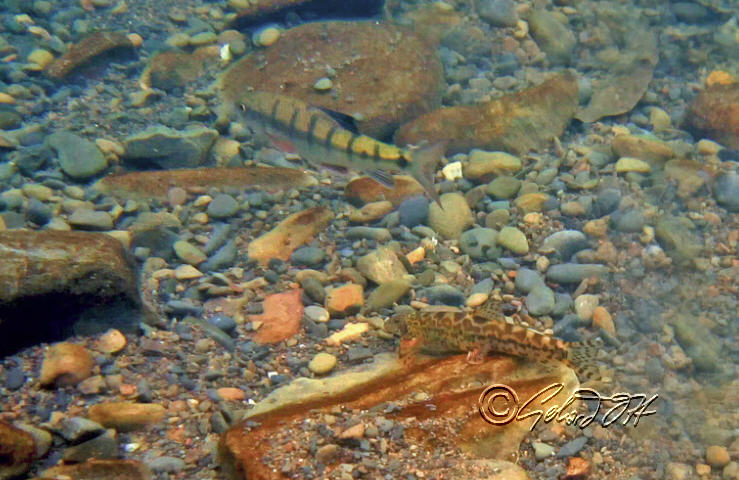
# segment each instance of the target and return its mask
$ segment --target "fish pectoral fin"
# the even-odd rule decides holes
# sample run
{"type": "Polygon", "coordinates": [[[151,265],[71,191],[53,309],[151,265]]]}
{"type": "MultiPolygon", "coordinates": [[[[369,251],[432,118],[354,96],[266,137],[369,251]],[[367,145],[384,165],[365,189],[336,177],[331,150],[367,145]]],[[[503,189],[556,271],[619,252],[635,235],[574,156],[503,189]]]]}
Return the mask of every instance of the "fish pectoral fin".
{"type": "Polygon", "coordinates": [[[392,174],[389,173],[383,170],[373,170],[368,172],[367,172],[370,177],[377,182],[386,187],[390,188],[394,188],[395,184],[392,174]]]}
{"type": "Polygon", "coordinates": [[[314,107],[327,115],[333,120],[340,126],[345,129],[350,131],[355,134],[359,134],[356,118],[350,115],[340,112],[335,111],[324,107],[314,107]]]}

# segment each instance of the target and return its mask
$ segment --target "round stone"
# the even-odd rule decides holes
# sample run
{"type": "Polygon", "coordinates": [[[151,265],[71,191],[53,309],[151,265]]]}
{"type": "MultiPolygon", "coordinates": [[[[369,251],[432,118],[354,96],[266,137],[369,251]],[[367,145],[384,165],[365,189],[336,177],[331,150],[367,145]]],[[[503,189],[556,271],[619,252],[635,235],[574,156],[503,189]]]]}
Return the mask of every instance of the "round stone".
{"type": "Polygon", "coordinates": [[[550,313],[554,310],[555,304],[555,296],[553,291],[547,286],[537,286],[531,290],[531,292],[527,295],[525,300],[526,306],[529,312],[534,315],[545,315],[550,313]]]}
{"type": "Polygon", "coordinates": [[[579,319],[583,321],[588,321],[593,317],[593,313],[595,309],[599,303],[599,298],[595,295],[588,294],[584,294],[579,296],[575,299],[575,310],[577,314],[579,319]]]}
{"type": "Polygon", "coordinates": [[[184,262],[191,265],[198,265],[207,259],[207,256],[198,248],[186,241],[181,240],[174,243],[173,247],[178,258],[184,262]]]}
{"type": "Polygon", "coordinates": [[[523,255],[527,254],[529,251],[529,246],[525,234],[515,227],[504,227],[499,233],[497,239],[497,243],[516,254],[523,255]]]}
{"type": "Polygon", "coordinates": [[[313,305],[305,307],[303,314],[310,320],[317,323],[323,323],[327,322],[330,318],[329,312],[324,308],[319,306],[313,305]]]}
{"type": "Polygon", "coordinates": [[[227,218],[233,216],[238,210],[239,205],[235,199],[231,195],[223,194],[219,194],[214,197],[207,207],[207,214],[212,218],[227,218]]]}
{"type": "Polygon", "coordinates": [[[334,355],[327,353],[322,352],[315,355],[308,365],[309,370],[318,375],[325,374],[332,370],[337,363],[337,359],[334,355]]]}
{"type": "Polygon", "coordinates": [[[330,90],[333,86],[333,83],[331,79],[327,77],[322,77],[314,83],[313,87],[315,90],[322,91],[326,91],[330,90]]]}
{"type": "Polygon", "coordinates": [[[273,45],[279,38],[281,33],[279,29],[273,26],[267,26],[267,27],[257,31],[253,34],[252,39],[253,43],[257,46],[262,46],[264,47],[273,45]]]}
{"type": "Polygon", "coordinates": [[[713,467],[722,467],[729,463],[730,459],[729,453],[726,448],[722,446],[712,445],[707,448],[706,453],[706,462],[713,467]]]}

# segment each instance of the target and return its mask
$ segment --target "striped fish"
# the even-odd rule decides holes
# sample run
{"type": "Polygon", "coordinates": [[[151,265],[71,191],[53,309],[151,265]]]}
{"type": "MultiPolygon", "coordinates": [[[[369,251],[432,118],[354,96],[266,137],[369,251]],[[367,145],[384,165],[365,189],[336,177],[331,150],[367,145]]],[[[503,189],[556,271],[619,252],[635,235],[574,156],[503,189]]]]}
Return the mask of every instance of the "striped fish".
{"type": "Polygon", "coordinates": [[[500,353],[542,362],[554,360],[561,361],[573,368],[582,378],[592,379],[599,373],[595,361],[602,345],[599,339],[584,343],[566,342],[528,327],[513,323],[504,316],[499,302],[491,300],[479,308],[470,312],[457,309],[432,307],[424,310],[397,314],[391,317],[385,322],[384,329],[390,333],[398,334],[411,344],[410,351],[400,352],[404,355],[414,351],[419,351],[435,355],[465,352],[472,354],[470,358],[491,353],[500,353]]]}
{"type": "Polygon", "coordinates": [[[410,173],[422,186],[430,198],[439,203],[439,197],[434,188],[433,179],[436,168],[443,156],[447,142],[440,142],[417,148],[402,148],[382,142],[368,136],[356,134],[342,127],[335,119],[320,109],[294,98],[272,93],[255,91],[245,95],[238,101],[244,120],[257,134],[265,135],[280,149],[295,151],[311,164],[331,166],[362,171],[378,182],[390,188],[394,185],[390,171],[404,171],[410,173]]]}

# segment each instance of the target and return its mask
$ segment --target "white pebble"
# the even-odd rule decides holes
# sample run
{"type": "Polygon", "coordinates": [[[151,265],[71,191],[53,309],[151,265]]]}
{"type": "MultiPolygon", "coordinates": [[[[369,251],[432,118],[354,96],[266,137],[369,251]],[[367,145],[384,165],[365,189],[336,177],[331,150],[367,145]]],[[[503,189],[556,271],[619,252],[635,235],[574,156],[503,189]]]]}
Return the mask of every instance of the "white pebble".
{"type": "Polygon", "coordinates": [[[459,178],[463,178],[462,165],[461,161],[456,161],[448,164],[442,168],[442,172],[446,180],[452,181],[459,178]]]}

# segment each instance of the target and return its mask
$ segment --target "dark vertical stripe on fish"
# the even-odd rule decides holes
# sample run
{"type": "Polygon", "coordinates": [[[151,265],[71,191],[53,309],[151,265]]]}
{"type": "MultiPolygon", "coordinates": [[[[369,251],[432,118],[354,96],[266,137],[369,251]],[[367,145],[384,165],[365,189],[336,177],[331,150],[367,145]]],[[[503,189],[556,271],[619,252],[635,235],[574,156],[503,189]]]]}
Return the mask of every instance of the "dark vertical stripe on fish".
{"type": "Polygon", "coordinates": [[[273,104],[271,110],[270,116],[270,120],[273,124],[277,124],[278,122],[277,115],[279,107],[281,101],[280,99],[276,99],[273,104]]]}
{"type": "Polygon", "coordinates": [[[356,134],[352,133],[346,147],[346,152],[350,155],[354,154],[353,149],[353,145],[355,141],[358,137],[356,134]]]}
{"type": "Polygon", "coordinates": [[[317,113],[313,113],[310,118],[307,133],[307,140],[309,144],[312,144],[314,140],[314,132],[319,116],[317,113]]]}
{"type": "MultiPolygon", "coordinates": [[[[295,127],[299,113],[300,113],[299,109],[295,108],[293,111],[288,127],[288,136],[292,136],[296,134],[295,127]]],[[[298,132],[301,133],[303,132],[298,132]]]]}
{"type": "Polygon", "coordinates": [[[335,133],[336,135],[336,133],[338,129],[336,125],[332,126],[325,140],[325,145],[328,149],[332,147],[332,138],[335,133]]]}
{"type": "Polygon", "coordinates": [[[376,142],[374,145],[373,154],[372,159],[373,157],[374,162],[376,163],[380,161],[380,144],[376,142]]]}

